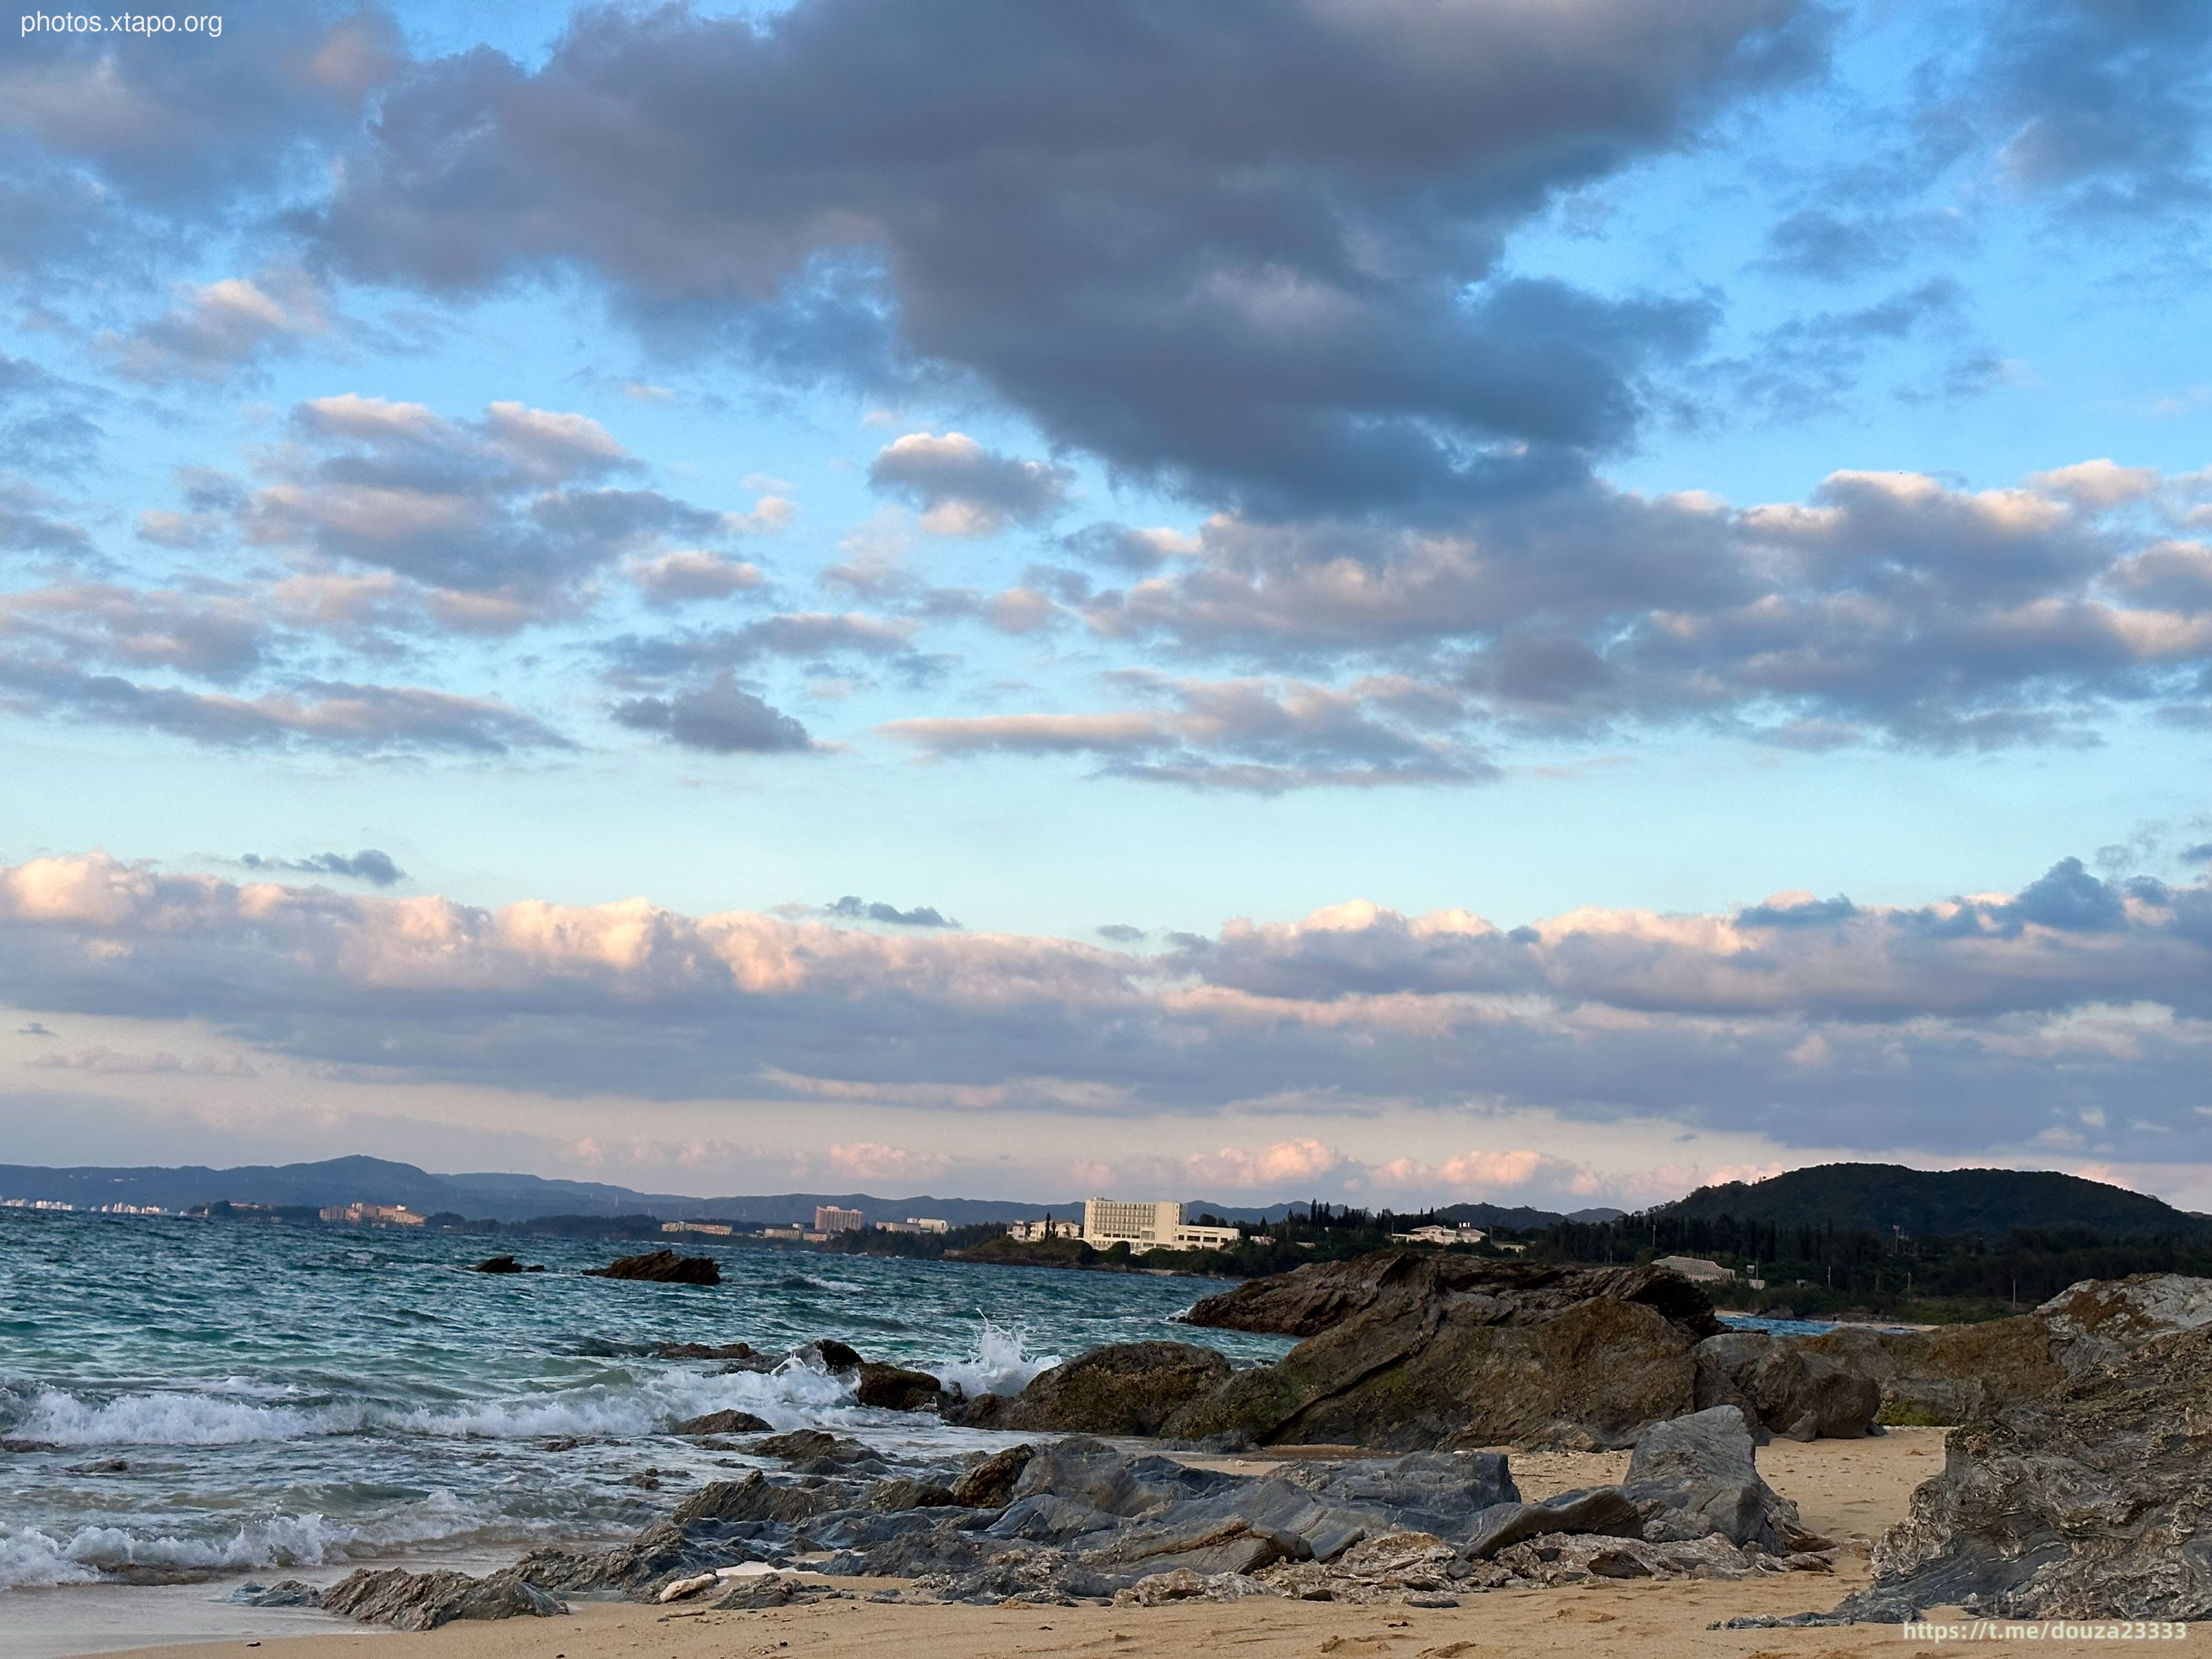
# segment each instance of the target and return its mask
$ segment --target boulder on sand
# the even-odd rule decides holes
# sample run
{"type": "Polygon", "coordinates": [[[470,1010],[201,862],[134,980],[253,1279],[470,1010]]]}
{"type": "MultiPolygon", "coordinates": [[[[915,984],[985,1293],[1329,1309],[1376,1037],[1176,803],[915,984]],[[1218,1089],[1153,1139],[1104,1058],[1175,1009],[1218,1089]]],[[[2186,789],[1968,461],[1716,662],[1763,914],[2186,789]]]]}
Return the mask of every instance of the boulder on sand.
{"type": "Polygon", "coordinates": [[[1507,1444],[1628,1445],[1645,1425],[1695,1408],[1697,1342],[1720,1329],[1702,1292],[1677,1276],[1635,1269],[1559,1274],[1540,1269],[1525,1280],[1486,1275],[1454,1290],[1454,1276],[1425,1270],[1395,1275],[1388,1294],[1305,1340],[1275,1364],[1241,1370],[1170,1419],[1163,1432],[1188,1438],[1241,1432],[1259,1443],[1342,1443],[1394,1451],[1507,1444]],[[1568,1285],[1598,1292],[1562,1303],[1568,1285]]]}
{"type": "Polygon", "coordinates": [[[1649,1542],[1691,1541],[1719,1532],[1737,1546],[1754,1543],[1771,1553],[1784,1554],[1812,1547],[1818,1542],[1802,1528],[1796,1506],[1768,1486],[1756,1469],[1753,1437],[1740,1409],[1724,1405],[1651,1425],[1638,1437],[1620,1490],[1644,1514],[1643,1536],[1649,1542]]]}
{"type": "Polygon", "coordinates": [[[526,1580],[519,1567],[510,1567],[480,1579],[449,1569],[416,1573],[399,1569],[358,1570],[323,1592],[319,1604],[324,1611],[350,1617],[360,1622],[386,1624],[398,1630],[420,1632],[435,1629],[455,1620],[503,1619],[520,1616],[547,1617],[565,1614],[569,1610],[553,1595],[526,1580]]]}
{"type": "Polygon", "coordinates": [[[720,1282],[719,1266],[714,1258],[704,1256],[684,1257],[665,1248],[645,1254],[623,1257],[603,1268],[586,1270],[586,1275],[619,1279],[714,1286],[720,1282]]]}
{"type": "Polygon", "coordinates": [[[2195,1621],[2212,1615],[2212,1554],[2205,1547],[2212,1480],[2212,1325],[2200,1323],[2149,1340],[2111,1368],[2074,1377],[2047,1399],[2015,1402],[1975,1420],[1948,1436],[1944,1471],[1914,1492],[1909,1517],[1879,1540],[1871,1553],[1875,1585],[1843,1603],[1837,1615],[1868,1620],[1909,1620],[1928,1607],[1960,1605],[1977,1617],[2195,1621]]]}
{"type": "Polygon", "coordinates": [[[1644,1304],[1702,1339],[1723,1332],[1705,1293],[1674,1271],[1652,1266],[1570,1267],[1444,1256],[1410,1249],[1385,1249],[1346,1261],[1310,1264],[1202,1299],[1182,1316],[1182,1323],[1309,1338],[1378,1308],[1430,1306],[1449,1298],[1482,1298],[1498,1304],[1487,1323],[1534,1323],[1574,1305],[1600,1298],[1644,1304]]]}

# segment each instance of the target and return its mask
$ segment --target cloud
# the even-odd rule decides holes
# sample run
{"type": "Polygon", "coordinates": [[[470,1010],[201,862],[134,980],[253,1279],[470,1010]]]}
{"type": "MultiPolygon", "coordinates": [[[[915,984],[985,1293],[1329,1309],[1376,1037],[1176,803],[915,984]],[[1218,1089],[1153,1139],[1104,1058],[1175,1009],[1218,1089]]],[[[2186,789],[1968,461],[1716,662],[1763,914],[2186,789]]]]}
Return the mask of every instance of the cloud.
{"type": "Polygon", "coordinates": [[[879,491],[903,495],[922,508],[922,527],[939,535],[978,537],[993,535],[1012,525],[1035,525],[1048,520],[1065,507],[1074,470],[1065,465],[1013,458],[987,448],[962,433],[951,432],[940,438],[927,433],[906,434],[882,449],[870,466],[870,483],[879,491]]]}
{"type": "Polygon", "coordinates": [[[100,1047],[76,1051],[39,1054],[23,1064],[33,1068],[82,1071],[101,1075],[191,1075],[234,1077],[255,1077],[258,1070],[247,1061],[234,1056],[182,1058],[169,1053],[136,1054],[100,1047]]]}
{"type": "Polygon", "coordinates": [[[231,277],[187,290],[173,310],[110,343],[119,372],[130,379],[159,386],[180,381],[210,383],[253,373],[268,358],[295,353],[304,342],[329,331],[319,294],[304,273],[280,270],[253,278],[231,277]]]}
{"type": "Polygon", "coordinates": [[[866,921],[887,925],[922,928],[957,928],[960,924],[944,916],[937,908],[923,906],[902,911],[887,902],[866,901],[856,896],[847,895],[823,908],[821,914],[837,919],[866,921]]]}
{"type": "Polygon", "coordinates": [[[1498,770],[1480,756],[1425,732],[1393,705],[1399,687],[1371,683],[1341,690],[1301,682],[1173,680],[1137,670],[1115,677],[1118,685],[1171,705],[1161,712],[1124,710],[1095,714],[917,717],[888,722],[880,731],[935,759],[994,753],[1095,756],[1115,775],[1193,787],[1270,794],[1315,785],[1368,786],[1490,781],[1498,770]]]}
{"type": "Polygon", "coordinates": [[[766,579],[756,565],[696,549],[629,561],[624,570],[650,605],[664,607],[698,601],[723,599],[765,586],[766,579]]]}
{"type": "Polygon", "coordinates": [[[1227,1146],[1212,1153],[1194,1154],[1183,1160],[1184,1178],[1204,1186],[1245,1189],[1292,1190],[1297,1182],[1310,1182],[1334,1173],[1349,1163],[1344,1154],[1312,1138],[1274,1143],[1255,1152],[1227,1146]]]}
{"type": "Polygon", "coordinates": [[[365,848],[355,854],[325,853],[301,859],[270,858],[250,853],[240,855],[238,863],[247,869],[280,873],[331,875],[366,881],[380,888],[393,885],[405,878],[405,873],[387,854],[374,848],[365,848]]]}
{"type": "Polygon", "coordinates": [[[827,1154],[830,1165],[841,1176],[857,1181],[927,1181],[942,1175],[951,1165],[951,1159],[943,1155],[868,1141],[831,1145],[827,1154]]]}
{"type": "Polygon", "coordinates": [[[56,1034],[40,1021],[31,1021],[17,1028],[17,1035],[46,1038],[53,1037],[56,1034]]]}
{"type": "Polygon", "coordinates": [[[1090,451],[1121,470],[1245,505],[1401,508],[1569,471],[1637,429],[1647,369],[1693,349],[1710,319],[1702,299],[1608,298],[1498,270],[1509,234],[1554,197],[1685,142],[1718,109],[1815,65],[1823,23],[1788,0],[1728,0],[1685,14],[1657,0],[1579,0],[1569,9],[1238,3],[1202,14],[1119,3],[1076,17],[975,4],[937,9],[925,30],[884,0],[817,0],[767,16],[602,11],[583,18],[532,69],[487,50],[418,65],[382,100],[378,122],[313,223],[320,257],[361,278],[460,293],[552,270],[596,273],[652,336],[689,350],[720,346],[793,380],[839,377],[891,390],[948,380],[979,384],[1030,416],[1054,444],[1090,451]]]}
{"type": "MultiPolygon", "coordinates": [[[[35,1012],[203,1021],[248,1050],[393,1084],[449,1081],[571,1097],[614,1092],[684,1101],[836,1101],[903,1109],[1202,1117],[1316,1099],[1340,1123],[1372,1109],[1435,1113],[1439,1127],[1516,1110],[1754,1136],[1777,1146],[1978,1157],[2056,1134],[2084,1156],[2136,1162],[2212,1157],[2212,1123],[2199,1111],[2212,1025],[2212,886],[2097,879],[2068,860],[2018,892],[1854,909],[1821,927],[1744,927],[1730,914],[1675,915],[1583,908],[1510,928],[1461,910],[1411,916],[1355,901],[1290,922],[1234,921],[1152,956],[1050,939],[936,929],[876,931],[740,912],[693,916],[636,900],[587,907],[528,900],[499,908],[161,873],[94,853],[0,867],[0,1000],[35,1012]]],[[[1469,1135],[1484,1157],[1456,1154],[1375,1176],[1433,1189],[1510,1183],[1497,1139],[1469,1135]]],[[[1319,1158],[1294,1135],[1253,1159],[1319,1158]]]]}
{"type": "Polygon", "coordinates": [[[1097,936],[1113,944],[1126,945],[1139,943],[1149,937],[1148,931],[1131,925],[1116,923],[1103,925],[1092,930],[1097,936]]]}
{"type": "Polygon", "coordinates": [[[169,668],[222,684],[234,683],[262,665],[270,644],[268,626],[252,603],[237,594],[135,589],[111,584],[80,581],[0,595],[0,660],[23,662],[34,659],[65,665],[100,665],[127,669],[169,668]]]}
{"type": "Polygon", "coordinates": [[[717,754],[811,751],[818,748],[800,722],[775,709],[759,697],[736,686],[732,672],[726,669],[704,684],[665,697],[641,697],[617,702],[608,711],[617,723],[633,729],[661,732],[682,747],[717,754]]]}

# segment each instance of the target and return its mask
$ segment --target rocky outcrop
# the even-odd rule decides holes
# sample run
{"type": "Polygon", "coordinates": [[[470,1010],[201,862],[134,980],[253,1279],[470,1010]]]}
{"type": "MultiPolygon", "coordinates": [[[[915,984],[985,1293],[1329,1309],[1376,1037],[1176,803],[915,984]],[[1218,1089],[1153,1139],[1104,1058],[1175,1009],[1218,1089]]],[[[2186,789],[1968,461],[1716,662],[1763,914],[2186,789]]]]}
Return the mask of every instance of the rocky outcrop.
{"type": "Polygon", "coordinates": [[[2146,1274],[2111,1281],[2083,1281],[2025,1315],[1976,1324],[1948,1326],[1915,1333],[1847,1328],[1778,1346],[1826,1358],[1880,1387],[1881,1421],[1902,1424],[1954,1425],[2011,1404],[2050,1398],[2071,1378],[2106,1368],[2161,1334],[2212,1322],[2212,1279],[2167,1274],[2146,1274]]]}
{"type": "Polygon", "coordinates": [[[740,1341],[724,1345],[709,1345],[693,1343],[661,1343],[653,1347],[653,1357],[663,1359],[694,1360],[752,1360],[758,1357],[750,1344],[740,1341]]]}
{"type": "Polygon", "coordinates": [[[941,1383],[937,1377],[920,1371],[882,1363],[861,1361],[857,1364],[856,1401],[862,1406],[899,1411],[937,1410],[941,1398],[941,1383]]]}
{"type": "Polygon", "coordinates": [[[772,1425],[749,1413],[733,1409],[725,1409],[679,1421],[669,1431],[677,1435],[696,1437],[734,1435],[770,1431],[772,1425]]]}
{"type": "Polygon", "coordinates": [[[399,1569],[358,1570],[321,1593],[319,1604],[324,1611],[404,1631],[427,1632],[457,1620],[496,1620],[521,1616],[546,1617],[567,1614],[568,1607],[546,1590],[530,1582],[518,1565],[479,1579],[449,1569],[417,1573],[399,1569]]]}
{"type": "Polygon", "coordinates": [[[963,1403],[949,1416],[972,1425],[1017,1431],[1133,1436],[1156,1436],[1178,1411],[1210,1393],[1231,1376],[1227,1358],[1214,1350],[1170,1341],[1146,1341],[1104,1346],[1037,1375],[1017,1398],[986,1395],[963,1403]]]}
{"type": "Polygon", "coordinates": [[[966,1507],[1000,1510],[1012,1502],[1017,1483],[1035,1454],[1035,1449],[1026,1443],[1001,1449],[965,1470],[953,1484],[951,1492],[955,1504],[966,1507]]]}
{"type": "Polygon", "coordinates": [[[1285,1273],[1249,1281],[1234,1290],[1200,1300],[1181,1318],[1185,1324],[1311,1338],[1359,1316],[1396,1304],[1428,1305],[1447,1298],[1481,1298],[1492,1304],[1486,1323],[1534,1323],[1585,1301],[1605,1299],[1644,1304],[1701,1339],[1723,1331],[1704,1292],[1671,1270],[1646,1266],[1569,1267],[1483,1261],[1393,1249],[1342,1262],[1310,1264],[1285,1273]]]}
{"type": "Polygon", "coordinates": [[[603,1268],[586,1270],[586,1275],[619,1279],[714,1286],[720,1282],[720,1267],[714,1258],[704,1256],[684,1257],[665,1248],[645,1254],[623,1257],[603,1268]]]}
{"type": "MultiPolygon", "coordinates": [[[[1425,1272],[1411,1277],[1434,1294],[1385,1296],[1295,1348],[1274,1365],[1243,1370],[1169,1419],[1164,1432],[1187,1437],[1242,1433],[1258,1443],[1350,1443],[1390,1450],[1507,1444],[1629,1445],[1644,1425],[1695,1408],[1696,1343],[1718,1328],[1702,1294],[1680,1279],[1661,1300],[1685,1315],[1674,1320],[1653,1302],[1603,1294],[1558,1305],[1561,1280],[1548,1281],[1532,1299],[1492,1286],[1463,1291],[1434,1291],[1438,1275],[1425,1272]]],[[[1648,1276],[1607,1280],[1617,1289],[1652,1288],[1648,1276]]]]}
{"type": "Polygon", "coordinates": [[[1741,1409],[1757,1439],[1770,1432],[1796,1440],[1861,1437],[1872,1431],[1882,1401],[1881,1384],[1863,1368],[1795,1341],[1778,1342],[1764,1332],[1730,1332],[1698,1345],[1696,1401],[1700,1410],[1726,1404],[1741,1409]]]}
{"type": "MultiPolygon", "coordinates": [[[[2201,1322],[2142,1342],[2111,1368],[2069,1379],[2047,1398],[2004,1406],[1950,1434],[1944,1471],[1914,1492],[1909,1518],[1881,1539],[1871,1554],[1875,1584],[1838,1609],[1838,1615],[1869,1620],[1908,1619],[1925,1607],[1960,1605],[1979,1617],[2193,1620],[2212,1616],[2212,1557],[2203,1547],[2212,1510],[2212,1326],[2201,1322]]],[[[2150,1297],[2100,1298],[2108,1306],[2128,1305],[2130,1327],[2150,1297]]],[[[2118,1314],[2090,1334],[2117,1339],[2118,1314]]]]}

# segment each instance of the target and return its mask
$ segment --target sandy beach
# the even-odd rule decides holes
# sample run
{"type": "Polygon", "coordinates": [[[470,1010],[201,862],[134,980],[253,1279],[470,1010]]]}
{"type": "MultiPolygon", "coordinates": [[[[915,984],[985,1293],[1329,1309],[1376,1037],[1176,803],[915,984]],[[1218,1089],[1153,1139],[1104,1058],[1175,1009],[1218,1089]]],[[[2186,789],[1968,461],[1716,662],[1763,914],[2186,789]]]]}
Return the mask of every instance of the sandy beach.
{"type": "MultiPolygon", "coordinates": [[[[434,1659],[762,1659],[786,1652],[836,1659],[1057,1659],[1187,1655],[1232,1649],[1254,1659],[1490,1659],[1511,1655],[1726,1656],[1726,1659],[1819,1659],[1864,1653],[1926,1655],[1961,1645],[1965,1638],[1915,1635],[1893,1626],[1728,1631],[1710,1628],[1727,1618],[1825,1608],[1865,1582],[1868,1541],[1905,1511],[1911,1489],[1941,1466],[1944,1430],[1905,1428],[1865,1440],[1775,1443],[1759,1454],[1765,1478],[1840,1546],[1834,1577],[1801,1574],[1738,1582],[1635,1583],[1473,1595],[1458,1608],[1363,1607],[1271,1598],[1151,1608],[938,1606],[866,1601],[886,1580],[850,1580],[855,1598],[761,1612],[577,1601],[568,1619],[452,1625],[428,1635],[378,1635],[379,1651],[434,1659]]],[[[282,1638],[201,1642],[135,1650],[142,1659],[194,1659],[252,1648],[264,1659],[359,1659],[361,1634],[346,1630],[282,1638]]],[[[1531,1498],[1620,1479],[1627,1454],[1515,1453],[1515,1476],[1531,1498]]],[[[2047,1651],[2106,1650],[2110,1643],[2039,1632],[2035,1645],[2047,1651]]],[[[2160,1650],[2212,1650],[2212,1632],[2194,1632],[2160,1650]]],[[[1211,1467],[1255,1472],[1261,1459],[1205,1460],[1211,1467]]]]}

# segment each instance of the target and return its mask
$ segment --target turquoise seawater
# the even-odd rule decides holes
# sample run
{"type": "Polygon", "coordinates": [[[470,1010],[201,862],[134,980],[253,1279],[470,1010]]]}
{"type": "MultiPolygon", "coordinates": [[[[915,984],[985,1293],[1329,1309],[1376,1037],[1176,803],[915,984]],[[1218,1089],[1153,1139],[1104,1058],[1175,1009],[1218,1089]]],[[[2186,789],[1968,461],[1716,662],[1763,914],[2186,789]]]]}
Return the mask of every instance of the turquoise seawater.
{"type": "Polygon", "coordinates": [[[512,1248],[546,1273],[492,1277],[469,1268],[507,1243],[460,1237],[0,1211],[0,1597],[7,1589],[498,1551],[550,1540],[587,1542],[627,1534],[665,1511],[697,1480],[726,1474],[732,1460],[668,1435],[678,1420],[727,1407],[752,1412],[778,1427],[827,1426],[908,1455],[996,1444],[1006,1438],[945,1428],[933,1418],[861,1409],[838,1380],[796,1365],[769,1375],[650,1357],[657,1344],[746,1342],[771,1353],[835,1336],[873,1358],[911,1363],[976,1390],[1013,1392],[1047,1364],[1108,1342],[1164,1338],[1210,1343],[1242,1364],[1275,1357],[1287,1340],[1178,1327],[1170,1316],[1219,1285],[1185,1279],[910,1262],[750,1244],[686,1243],[720,1259],[724,1283],[711,1289],[610,1281],[581,1275],[633,1246],[519,1240],[512,1248]],[[649,1468],[659,1471],[658,1492],[635,1483],[649,1468]]]}

